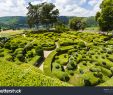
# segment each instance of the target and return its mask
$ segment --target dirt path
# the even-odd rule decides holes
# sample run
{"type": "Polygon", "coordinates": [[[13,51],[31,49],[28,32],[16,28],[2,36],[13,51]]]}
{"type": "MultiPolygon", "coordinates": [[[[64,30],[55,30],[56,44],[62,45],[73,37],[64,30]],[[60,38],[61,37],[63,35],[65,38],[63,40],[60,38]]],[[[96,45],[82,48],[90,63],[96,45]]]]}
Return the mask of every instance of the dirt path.
{"type": "MultiPolygon", "coordinates": [[[[52,51],[53,51],[55,50],[47,51],[44,50],[44,58],[46,59],[52,51]]],[[[43,71],[43,65],[44,61],[40,66],[39,69],[43,71]]],[[[59,47],[58,42],[55,42],[56,48],[57,49],[59,47]]]]}

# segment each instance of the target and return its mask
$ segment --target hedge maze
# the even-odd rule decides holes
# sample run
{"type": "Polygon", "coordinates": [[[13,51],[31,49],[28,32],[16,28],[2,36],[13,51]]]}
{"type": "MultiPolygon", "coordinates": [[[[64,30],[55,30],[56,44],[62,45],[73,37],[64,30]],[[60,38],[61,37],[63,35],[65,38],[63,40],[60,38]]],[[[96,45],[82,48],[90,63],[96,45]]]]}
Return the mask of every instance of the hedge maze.
{"type": "Polygon", "coordinates": [[[9,37],[1,37],[0,40],[0,69],[1,73],[0,82],[0,86],[98,86],[102,85],[107,86],[112,85],[108,83],[112,81],[113,81],[112,77],[113,75],[113,39],[111,36],[94,33],[84,32],[77,32],[69,31],[71,32],[59,33],[50,32],[38,33],[26,33],[23,37],[23,34],[16,35],[9,37]],[[44,55],[44,50],[48,51],[52,51],[52,52],[45,60],[44,55]],[[40,71],[37,66],[39,63],[43,62],[43,71],[40,71]],[[23,77],[22,74],[22,72],[26,72],[26,68],[29,71],[23,75],[23,77]],[[20,81],[18,80],[22,80],[23,81],[18,83],[15,81],[20,81]],[[57,47],[55,43],[59,44],[58,45],[58,49],[57,47]],[[21,76],[21,78],[19,77],[17,76],[21,76]],[[31,68],[30,70],[28,69],[31,68]]]}

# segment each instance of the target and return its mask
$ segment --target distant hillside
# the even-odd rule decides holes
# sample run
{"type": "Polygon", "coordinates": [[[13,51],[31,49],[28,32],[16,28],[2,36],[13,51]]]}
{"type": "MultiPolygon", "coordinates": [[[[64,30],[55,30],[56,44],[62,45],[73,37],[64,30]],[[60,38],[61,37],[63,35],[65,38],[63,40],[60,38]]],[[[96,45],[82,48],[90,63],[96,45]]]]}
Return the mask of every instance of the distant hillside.
{"type": "Polygon", "coordinates": [[[28,26],[27,23],[27,18],[23,16],[10,16],[6,17],[0,17],[0,26],[4,28],[5,26],[6,29],[10,27],[11,28],[15,28],[13,29],[18,28],[23,28],[28,26]]]}
{"type": "Polygon", "coordinates": [[[73,16],[60,16],[59,19],[61,21],[65,24],[68,24],[69,23],[69,19],[75,17],[73,16]]]}
{"type": "MultiPolygon", "coordinates": [[[[90,16],[92,17],[82,17],[86,22],[86,27],[94,27],[98,26],[98,23],[96,21],[94,16],[90,16]]],[[[60,16],[59,18],[64,24],[68,24],[70,19],[75,17],[77,16],[60,16]]]]}
{"type": "MultiPolygon", "coordinates": [[[[5,17],[0,17],[0,26],[4,29],[10,29],[8,28],[15,29],[24,28],[28,28],[27,19],[27,17],[23,16],[9,16],[5,17]]],[[[97,26],[97,22],[95,21],[95,17],[87,17],[83,18],[86,20],[86,26],[88,27],[97,26]]],[[[59,19],[61,21],[66,25],[68,25],[69,21],[69,19],[75,17],[73,16],[60,16],[59,19]]]]}

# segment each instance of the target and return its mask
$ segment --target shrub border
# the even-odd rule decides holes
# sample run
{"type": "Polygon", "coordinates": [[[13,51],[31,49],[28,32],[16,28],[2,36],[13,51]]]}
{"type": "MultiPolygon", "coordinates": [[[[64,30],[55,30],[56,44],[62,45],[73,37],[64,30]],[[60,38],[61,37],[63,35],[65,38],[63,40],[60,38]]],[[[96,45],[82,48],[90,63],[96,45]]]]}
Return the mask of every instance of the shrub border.
{"type": "Polygon", "coordinates": [[[48,57],[45,59],[43,68],[45,75],[52,76],[51,69],[52,71],[52,64],[51,64],[54,58],[57,53],[55,49],[54,51],[50,53],[48,57]]]}

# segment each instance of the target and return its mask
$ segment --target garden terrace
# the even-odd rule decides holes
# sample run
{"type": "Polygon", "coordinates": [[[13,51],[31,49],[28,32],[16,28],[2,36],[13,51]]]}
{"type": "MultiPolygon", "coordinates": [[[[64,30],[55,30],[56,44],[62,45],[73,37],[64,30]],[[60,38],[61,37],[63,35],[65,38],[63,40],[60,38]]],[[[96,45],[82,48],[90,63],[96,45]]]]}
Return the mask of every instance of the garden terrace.
{"type": "MultiPolygon", "coordinates": [[[[46,75],[41,75],[41,72],[34,72],[37,77],[37,75],[42,76],[40,80],[40,82],[42,81],[44,77],[49,76],[49,78],[51,81],[50,77],[55,78],[55,80],[58,80],[61,84],[62,85],[55,83],[53,85],[60,86],[64,86],[64,84],[68,85],[79,86],[93,86],[104,85],[109,86],[107,85],[109,81],[112,81],[113,73],[113,37],[108,40],[108,36],[100,34],[87,32],[78,32],[68,31],[70,32],[61,33],[47,32],[39,33],[35,33],[31,32],[27,33],[26,32],[18,35],[12,36],[9,38],[5,37],[5,38],[1,37],[0,40],[0,59],[2,59],[0,66],[2,66],[1,69],[4,66],[9,65],[13,66],[12,63],[13,65],[18,67],[12,69],[16,69],[17,68],[21,69],[21,71],[27,68],[31,66],[39,71],[38,67],[33,67],[38,65],[43,64],[43,68],[42,72],[46,75]],[[48,51],[51,53],[46,57],[48,58],[44,58],[44,51],[48,51]],[[6,63],[6,65],[3,65],[3,63],[6,63]],[[24,65],[26,68],[23,68],[24,65]],[[68,83],[63,83],[66,82],[68,83]]],[[[44,80],[44,83],[38,84],[34,84],[38,82],[33,82],[34,85],[38,86],[43,85],[41,86],[52,85],[51,83],[46,85],[46,80],[44,80]]],[[[30,77],[35,76],[31,72],[29,76],[30,77]]],[[[4,75],[9,74],[7,71],[4,75]]],[[[2,84],[2,86],[6,86],[6,84],[2,84]]],[[[22,75],[19,72],[18,75],[22,75]]],[[[13,79],[17,81],[17,78],[13,79]]],[[[33,85],[31,84],[27,84],[31,86],[33,85]]],[[[20,84],[15,84],[15,85],[19,85],[20,84]]],[[[8,79],[6,77],[6,76],[4,78],[8,79]]],[[[27,76],[25,76],[28,80],[27,76]]],[[[25,81],[24,79],[21,80],[25,81]]],[[[9,85],[11,85],[10,82],[9,85]]],[[[25,85],[27,85],[26,82],[25,85]]],[[[48,83],[49,79],[47,82],[48,83]]]]}

